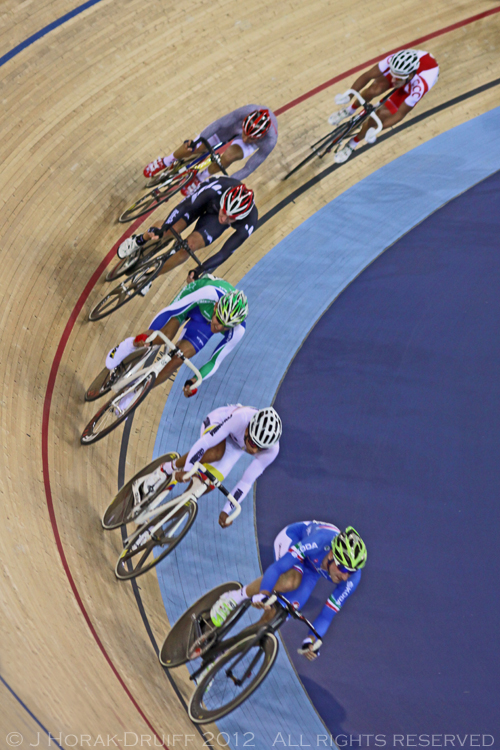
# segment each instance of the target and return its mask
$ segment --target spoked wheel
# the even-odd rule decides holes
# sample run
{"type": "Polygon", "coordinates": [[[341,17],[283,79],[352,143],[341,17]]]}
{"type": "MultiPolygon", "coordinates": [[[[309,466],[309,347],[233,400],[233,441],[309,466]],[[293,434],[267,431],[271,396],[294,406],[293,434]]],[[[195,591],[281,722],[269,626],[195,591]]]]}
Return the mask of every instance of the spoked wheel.
{"type": "Polygon", "coordinates": [[[179,191],[193,178],[193,171],[186,171],[173,177],[147,193],[123,212],[117,221],[124,223],[131,221],[151,211],[169,199],[179,191]]]}
{"type": "Polygon", "coordinates": [[[163,524],[161,520],[171,513],[171,508],[167,508],[159,515],[149,522],[140,527],[129,539],[118,560],[115,570],[116,577],[121,580],[127,580],[146,573],[173,551],[190,529],[196,517],[198,510],[197,502],[189,500],[169,518],[163,524]],[[159,529],[152,531],[160,523],[159,529]]]}
{"type": "Polygon", "coordinates": [[[190,162],[197,161],[197,159],[193,159],[193,156],[186,157],[188,158],[178,160],[171,166],[166,168],[162,171],[150,179],[146,184],[146,188],[154,187],[160,184],[166,180],[177,174],[181,167],[189,164],[190,162]]]}
{"type": "Polygon", "coordinates": [[[151,372],[144,378],[140,380],[134,388],[129,386],[109,401],[98,411],[86,426],[81,436],[81,444],[86,445],[96,442],[107,435],[126,419],[144,399],[153,386],[156,378],[155,372],[151,372]],[[126,406],[119,405],[125,398],[127,399],[126,406]],[[129,394],[132,398],[128,398],[129,394]]]}
{"type": "Polygon", "coordinates": [[[163,265],[164,259],[158,258],[154,258],[143,265],[127,279],[123,281],[99,302],[91,311],[89,315],[89,320],[94,321],[99,320],[109,315],[124,305],[137,295],[146,286],[157,276],[163,265]]]}
{"type": "Polygon", "coordinates": [[[348,121],[337,128],[330,134],[318,142],[313,146],[310,154],[306,157],[282,179],[286,180],[294,174],[305,165],[316,157],[321,158],[332,149],[334,145],[339,143],[351,129],[351,123],[348,121]]]}
{"type": "Polygon", "coordinates": [[[103,528],[109,530],[114,529],[133,521],[135,516],[154,500],[158,493],[165,489],[166,484],[160,487],[147,498],[147,502],[142,503],[138,506],[134,507],[134,498],[132,490],[132,485],[139,479],[151,473],[155,470],[163,463],[178,457],[179,453],[170,453],[159,457],[135,475],[120,490],[106,510],[102,519],[102,524],[103,528]]]}
{"type": "Polygon", "coordinates": [[[190,719],[196,724],[212,723],[228,714],[240,705],[253,693],[266,677],[276,660],[278,649],[278,642],[275,634],[267,633],[257,640],[254,636],[247,637],[224,653],[199,679],[197,687],[190,700],[188,711],[190,719]]]}
{"type": "Polygon", "coordinates": [[[119,260],[108,272],[104,281],[110,282],[123,275],[130,274],[133,270],[137,263],[142,265],[148,261],[161,250],[169,244],[173,240],[169,239],[165,241],[152,242],[148,242],[141,248],[141,252],[138,251],[129,257],[119,260]]]}
{"type": "Polygon", "coordinates": [[[215,639],[210,636],[215,634],[217,630],[210,620],[210,612],[211,608],[224,592],[243,588],[240,582],[231,581],[221,584],[205,594],[192,605],[177,621],[164,641],[159,657],[161,664],[167,667],[172,668],[183,664],[192,659],[201,655],[201,646],[205,651],[215,639]],[[199,639],[199,634],[195,625],[196,620],[202,633],[203,644],[196,644],[199,639]],[[200,653],[195,653],[197,645],[200,645],[200,653]]]}
{"type": "MultiPolygon", "coordinates": [[[[94,401],[110,391],[112,386],[134,366],[147,352],[152,353],[151,347],[141,347],[124,359],[122,363],[117,367],[110,371],[105,367],[94,380],[85,393],[85,402],[94,401]]],[[[157,348],[155,347],[154,353],[156,354],[157,348]]]]}

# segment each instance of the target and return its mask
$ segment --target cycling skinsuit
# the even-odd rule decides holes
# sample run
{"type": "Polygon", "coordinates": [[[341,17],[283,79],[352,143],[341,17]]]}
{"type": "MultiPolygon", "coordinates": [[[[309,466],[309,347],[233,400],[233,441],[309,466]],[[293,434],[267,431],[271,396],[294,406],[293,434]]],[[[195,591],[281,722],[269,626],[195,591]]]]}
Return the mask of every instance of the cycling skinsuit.
{"type": "MultiPolygon", "coordinates": [[[[200,438],[191,448],[186,461],[186,470],[190,469],[196,461],[201,461],[204,454],[207,450],[226,440],[225,453],[221,460],[210,464],[225,478],[230,471],[245,452],[245,446],[244,439],[246,430],[252,417],[257,413],[258,409],[238,404],[218,408],[210,413],[202,424],[200,438]]],[[[262,450],[255,454],[252,461],[231,493],[235,499],[241,502],[245,497],[256,480],[275,459],[279,452],[279,442],[269,448],[262,450]]],[[[223,511],[230,514],[234,508],[230,501],[226,501],[223,511]]]]}
{"type": "MultiPolygon", "coordinates": [[[[302,574],[301,584],[293,593],[287,596],[300,611],[309,598],[320,576],[331,582],[328,571],[320,568],[324,558],[331,550],[331,542],[341,531],[332,524],[315,521],[307,521],[291,524],[281,531],[276,538],[274,548],[276,561],[265,571],[260,590],[272,592],[280,575],[293,568],[302,574]]],[[[362,572],[358,570],[345,581],[338,584],[326,602],[322,610],[312,624],[321,637],[325,634],[333,618],[358,586],[362,572]]]]}
{"type": "Polygon", "coordinates": [[[232,144],[238,144],[242,149],[244,157],[251,153],[249,146],[255,152],[244,166],[233,175],[238,181],[242,181],[261,165],[275,147],[278,137],[278,125],[276,117],[270,109],[262,105],[249,104],[239,108],[213,122],[202,131],[201,136],[209,140],[216,135],[214,142],[225,142],[232,140],[232,144]],[[271,118],[271,126],[263,137],[250,144],[246,144],[241,140],[243,120],[253,111],[267,109],[271,118]]]}
{"type": "Polygon", "coordinates": [[[220,251],[205,261],[202,265],[196,269],[196,273],[211,272],[224,262],[253,232],[257,225],[258,217],[258,212],[255,204],[248,216],[229,225],[220,223],[218,219],[221,195],[230,187],[240,184],[240,180],[230,177],[215,177],[202,183],[201,187],[192,195],[179,203],[177,207],[172,211],[164,223],[162,229],[166,231],[176,222],[182,218],[188,226],[198,218],[195,230],[201,234],[207,247],[222,235],[225,230],[229,228],[233,229],[234,233],[224,244],[220,251]]]}
{"type": "MultiPolygon", "coordinates": [[[[171,304],[159,312],[150,325],[149,330],[161,330],[173,316],[182,323],[189,319],[183,333],[182,338],[190,342],[194,347],[196,352],[200,351],[213,334],[210,325],[215,306],[220,298],[228,292],[234,291],[234,286],[221,279],[209,279],[205,278],[193,282],[184,287],[171,304]]],[[[215,350],[210,360],[199,369],[203,379],[210,377],[215,373],[223,359],[230,353],[241,340],[244,334],[246,322],[227,330],[222,334],[223,338],[215,350]]]]}
{"type": "MultiPolygon", "coordinates": [[[[396,90],[385,103],[385,107],[393,114],[397,112],[400,106],[403,102],[413,108],[421,98],[434,86],[438,79],[439,73],[439,67],[434,57],[425,51],[415,50],[419,58],[419,67],[412,79],[402,87],[396,90]]],[[[384,75],[391,85],[390,62],[394,55],[390,55],[378,63],[379,69],[384,75]]]]}

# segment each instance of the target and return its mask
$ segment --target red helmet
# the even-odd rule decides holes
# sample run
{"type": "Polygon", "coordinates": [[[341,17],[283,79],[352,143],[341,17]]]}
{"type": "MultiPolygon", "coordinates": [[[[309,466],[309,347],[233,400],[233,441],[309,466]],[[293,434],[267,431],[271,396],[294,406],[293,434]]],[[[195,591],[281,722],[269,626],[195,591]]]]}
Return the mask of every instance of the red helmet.
{"type": "Polygon", "coordinates": [[[220,207],[228,217],[232,218],[243,219],[250,213],[254,205],[254,194],[252,190],[247,188],[243,183],[230,188],[223,193],[220,202],[220,207]]]}
{"type": "Polygon", "coordinates": [[[264,136],[271,126],[271,118],[269,112],[266,108],[265,110],[257,110],[249,114],[243,121],[242,128],[245,135],[251,138],[258,139],[264,136]]]}

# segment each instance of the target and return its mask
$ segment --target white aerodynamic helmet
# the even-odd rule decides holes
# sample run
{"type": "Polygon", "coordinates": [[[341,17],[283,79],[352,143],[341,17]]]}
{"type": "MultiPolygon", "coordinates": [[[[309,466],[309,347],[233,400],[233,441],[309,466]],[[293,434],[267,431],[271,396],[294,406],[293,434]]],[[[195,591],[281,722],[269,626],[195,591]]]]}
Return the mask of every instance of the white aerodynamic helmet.
{"type": "Polygon", "coordinates": [[[249,424],[249,438],[261,449],[269,448],[279,441],[282,433],[282,423],[280,418],[276,411],[273,407],[267,407],[258,411],[252,418],[249,424]]]}
{"type": "Polygon", "coordinates": [[[407,50],[401,50],[393,55],[389,63],[390,71],[392,75],[402,77],[407,77],[416,72],[419,66],[419,60],[418,53],[414,50],[409,49],[407,50]]]}

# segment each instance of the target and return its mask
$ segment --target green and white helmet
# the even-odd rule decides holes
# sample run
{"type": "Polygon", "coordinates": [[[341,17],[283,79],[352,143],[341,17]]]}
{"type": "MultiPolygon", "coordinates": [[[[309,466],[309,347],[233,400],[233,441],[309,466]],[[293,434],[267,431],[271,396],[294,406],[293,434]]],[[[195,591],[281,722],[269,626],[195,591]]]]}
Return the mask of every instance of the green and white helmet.
{"type": "Polygon", "coordinates": [[[353,572],[364,567],[367,559],[367,550],[365,545],[359,535],[353,527],[349,526],[346,530],[339,533],[332,541],[332,551],[336,563],[344,568],[348,572],[353,572]]]}
{"type": "Polygon", "coordinates": [[[228,292],[220,298],[215,308],[215,314],[217,319],[220,324],[226,327],[232,328],[243,322],[246,318],[248,314],[248,303],[246,295],[241,291],[236,290],[228,292]]]}

